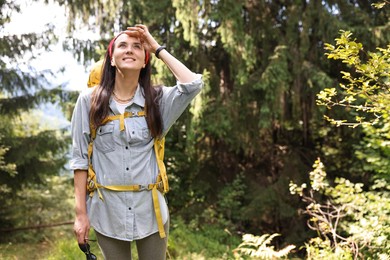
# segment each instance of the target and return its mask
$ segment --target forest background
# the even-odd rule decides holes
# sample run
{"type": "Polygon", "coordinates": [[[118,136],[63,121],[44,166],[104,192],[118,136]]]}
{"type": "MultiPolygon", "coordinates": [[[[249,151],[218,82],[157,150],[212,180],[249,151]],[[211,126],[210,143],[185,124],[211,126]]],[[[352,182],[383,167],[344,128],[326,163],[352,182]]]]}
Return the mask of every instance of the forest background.
{"type": "MultiPolygon", "coordinates": [[[[101,58],[110,39],[129,25],[144,22],[161,44],[193,70],[203,74],[206,86],[191,106],[175,124],[167,137],[166,161],[171,187],[168,197],[172,220],[169,251],[170,259],[230,259],[244,257],[248,252],[263,258],[280,257],[318,259],[389,259],[390,221],[389,175],[390,171],[389,70],[389,3],[385,1],[333,0],[326,1],[186,0],[137,1],[45,0],[65,8],[68,22],[67,37],[63,47],[72,53],[86,69],[101,58]],[[77,32],[86,27],[100,35],[98,40],[77,39],[77,32]],[[242,250],[250,243],[245,234],[253,234],[257,240],[249,251],[242,250]]],[[[3,33],[12,12],[19,9],[18,2],[0,0],[0,112],[0,259],[14,259],[28,254],[34,258],[75,259],[81,256],[72,234],[72,226],[68,225],[73,219],[72,173],[66,168],[69,158],[70,136],[68,127],[54,129],[41,121],[39,114],[42,104],[51,103],[61,108],[68,121],[79,92],[68,90],[65,84],[54,86],[47,79],[56,76],[56,71],[37,71],[29,65],[42,52],[48,51],[59,39],[49,24],[45,32],[16,35],[3,33]]],[[[160,60],[153,58],[154,82],[174,86],[175,80],[160,60]]],[[[93,242],[92,247],[98,255],[97,245],[93,242]]]]}

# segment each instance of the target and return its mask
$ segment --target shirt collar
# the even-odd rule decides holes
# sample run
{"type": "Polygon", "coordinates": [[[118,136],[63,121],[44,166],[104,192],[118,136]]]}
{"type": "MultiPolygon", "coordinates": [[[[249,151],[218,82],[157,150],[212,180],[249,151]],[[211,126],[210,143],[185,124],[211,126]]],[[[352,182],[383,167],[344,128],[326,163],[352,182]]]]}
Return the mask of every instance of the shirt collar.
{"type": "Polygon", "coordinates": [[[143,88],[142,88],[139,83],[138,85],[133,99],[133,103],[134,103],[140,106],[141,107],[145,107],[145,101],[143,88]]]}

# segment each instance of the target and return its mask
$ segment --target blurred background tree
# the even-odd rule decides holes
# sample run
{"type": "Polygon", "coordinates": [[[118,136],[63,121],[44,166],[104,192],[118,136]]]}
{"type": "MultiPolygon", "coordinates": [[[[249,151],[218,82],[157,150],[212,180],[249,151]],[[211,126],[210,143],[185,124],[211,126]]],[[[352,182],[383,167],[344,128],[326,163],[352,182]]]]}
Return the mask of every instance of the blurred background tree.
{"type": "MultiPolygon", "coordinates": [[[[10,20],[10,16],[13,12],[21,10],[19,4],[14,1],[0,1],[0,8],[1,12],[0,19],[0,120],[0,224],[2,229],[27,225],[40,224],[35,221],[27,222],[22,220],[21,216],[27,217],[29,213],[33,213],[29,210],[29,206],[21,203],[17,207],[15,203],[18,200],[22,201],[34,195],[28,190],[40,187],[44,189],[48,186],[47,178],[51,176],[58,176],[67,161],[66,155],[70,141],[67,129],[59,129],[51,122],[42,123],[41,105],[48,102],[62,106],[72,98],[76,97],[76,93],[64,91],[62,86],[51,86],[47,78],[54,75],[55,71],[37,71],[30,63],[42,53],[48,51],[51,45],[57,41],[57,37],[53,33],[50,23],[40,34],[31,33],[23,34],[12,34],[5,33],[4,28],[10,20]]],[[[0,240],[9,238],[2,235],[0,240]]]]}

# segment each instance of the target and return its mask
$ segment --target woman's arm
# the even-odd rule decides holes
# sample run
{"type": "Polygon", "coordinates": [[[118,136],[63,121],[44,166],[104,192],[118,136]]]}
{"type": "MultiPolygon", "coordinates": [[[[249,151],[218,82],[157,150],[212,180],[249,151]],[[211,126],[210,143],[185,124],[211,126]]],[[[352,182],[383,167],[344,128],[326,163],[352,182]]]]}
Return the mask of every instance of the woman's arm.
{"type": "MultiPolygon", "coordinates": [[[[168,67],[174,75],[179,82],[184,83],[188,83],[195,80],[199,77],[190,70],[181,62],[168,52],[168,51],[164,49],[159,52],[159,57],[168,67]]],[[[130,36],[135,37],[139,37],[144,43],[149,51],[155,53],[160,46],[154,38],[150,33],[145,25],[137,25],[133,27],[128,27],[126,33],[130,36]]]]}
{"type": "Polygon", "coordinates": [[[74,232],[77,238],[79,244],[83,244],[87,242],[90,226],[89,219],[87,215],[86,203],[86,199],[87,193],[86,195],[87,176],[88,170],[74,170],[74,182],[75,204],[75,215],[74,232]]]}
{"type": "Polygon", "coordinates": [[[181,62],[168,52],[168,51],[164,49],[162,50],[161,50],[159,54],[159,58],[165,63],[174,75],[179,82],[184,83],[188,83],[193,81],[198,78],[197,74],[194,73],[190,70],[181,62]]]}

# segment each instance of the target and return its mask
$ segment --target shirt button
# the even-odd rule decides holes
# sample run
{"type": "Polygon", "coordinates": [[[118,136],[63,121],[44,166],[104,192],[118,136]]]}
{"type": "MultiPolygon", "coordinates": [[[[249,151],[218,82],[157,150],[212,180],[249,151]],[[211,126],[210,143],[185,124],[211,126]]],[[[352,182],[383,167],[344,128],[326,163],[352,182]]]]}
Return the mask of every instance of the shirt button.
{"type": "Polygon", "coordinates": [[[132,208],[130,207],[127,209],[132,210],[132,208]]]}
{"type": "Polygon", "coordinates": [[[125,148],[127,151],[128,147],[128,146],[126,146],[125,148]]]}
{"type": "Polygon", "coordinates": [[[132,131],[132,134],[135,134],[135,131],[132,131]]]}
{"type": "Polygon", "coordinates": [[[127,166],[126,168],[127,172],[129,169],[127,166]]]}

